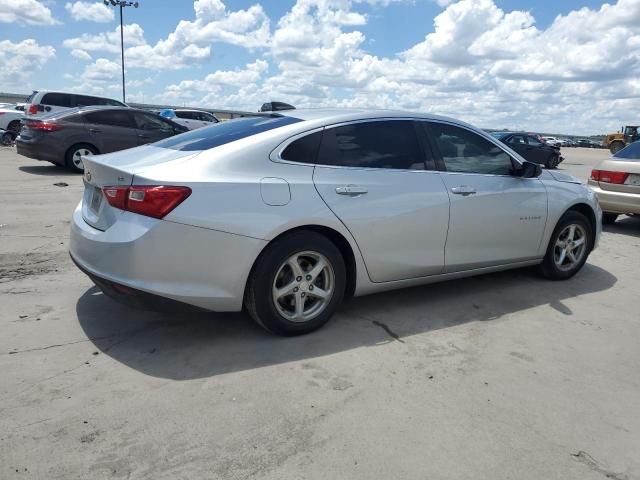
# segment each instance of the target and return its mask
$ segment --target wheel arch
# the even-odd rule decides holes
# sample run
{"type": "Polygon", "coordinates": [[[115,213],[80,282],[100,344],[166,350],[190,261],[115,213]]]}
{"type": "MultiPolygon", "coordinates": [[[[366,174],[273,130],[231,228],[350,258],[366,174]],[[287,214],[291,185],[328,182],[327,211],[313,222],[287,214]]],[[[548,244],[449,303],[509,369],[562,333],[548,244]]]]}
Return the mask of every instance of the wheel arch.
{"type": "Polygon", "coordinates": [[[345,266],[347,275],[344,298],[352,298],[355,292],[357,280],[357,266],[355,253],[350,243],[344,235],[336,230],[325,225],[313,224],[307,224],[290,228],[278,234],[266,243],[259,254],[254,261],[247,277],[245,288],[245,297],[246,295],[246,288],[253,273],[258,260],[263,254],[267,247],[276,241],[295,232],[304,231],[311,231],[317,233],[326,237],[338,248],[342,255],[345,262],[345,266]]]}
{"type": "Polygon", "coordinates": [[[597,220],[596,215],[593,209],[589,204],[585,203],[576,203],[567,209],[560,218],[562,218],[567,212],[572,211],[576,211],[584,215],[588,220],[590,224],[591,228],[591,243],[592,249],[595,244],[595,241],[597,233],[597,220]]]}

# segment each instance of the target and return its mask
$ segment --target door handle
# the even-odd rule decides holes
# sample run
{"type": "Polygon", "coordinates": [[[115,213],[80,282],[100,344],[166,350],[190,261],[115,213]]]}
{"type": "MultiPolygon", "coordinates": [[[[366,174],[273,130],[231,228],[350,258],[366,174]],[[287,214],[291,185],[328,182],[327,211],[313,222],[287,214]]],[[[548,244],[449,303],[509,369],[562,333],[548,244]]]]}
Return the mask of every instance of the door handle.
{"type": "Polygon", "coordinates": [[[336,194],[349,196],[353,197],[362,195],[368,193],[368,189],[364,187],[353,185],[344,186],[336,187],[336,194]]]}
{"type": "Polygon", "coordinates": [[[101,133],[101,130],[93,128],[90,128],[89,131],[91,133],[101,133]]]}
{"type": "Polygon", "coordinates": [[[149,137],[143,134],[138,134],[138,137],[141,138],[147,138],[149,137]]]}
{"type": "Polygon", "coordinates": [[[451,188],[452,193],[461,195],[466,196],[476,193],[476,189],[474,187],[468,186],[462,185],[464,186],[459,186],[451,188]]]}

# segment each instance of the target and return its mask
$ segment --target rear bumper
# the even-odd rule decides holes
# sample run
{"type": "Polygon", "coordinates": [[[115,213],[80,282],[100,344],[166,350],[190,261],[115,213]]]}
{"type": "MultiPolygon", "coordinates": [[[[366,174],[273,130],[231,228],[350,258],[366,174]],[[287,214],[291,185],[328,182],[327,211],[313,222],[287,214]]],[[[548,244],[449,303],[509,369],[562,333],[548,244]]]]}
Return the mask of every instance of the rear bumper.
{"type": "Polygon", "coordinates": [[[32,143],[22,140],[18,137],[16,141],[16,149],[17,153],[26,157],[38,160],[51,162],[55,164],[62,165],[65,163],[64,154],[57,151],[57,149],[52,149],[44,145],[37,143],[32,143]]]}
{"type": "Polygon", "coordinates": [[[159,304],[155,296],[213,311],[238,311],[242,309],[245,283],[255,259],[266,243],[262,240],[145,217],[127,212],[122,212],[115,223],[105,231],[97,230],[84,222],[80,204],[74,213],[71,225],[70,254],[74,262],[107,294],[121,298],[125,296],[135,304],[148,304],[147,299],[158,309],[159,304]]]}
{"type": "Polygon", "coordinates": [[[617,192],[603,190],[596,184],[589,182],[589,186],[593,189],[597,196],[602,210],[606,212],[622,214],[640,214],[640,194],[617,192]]]}

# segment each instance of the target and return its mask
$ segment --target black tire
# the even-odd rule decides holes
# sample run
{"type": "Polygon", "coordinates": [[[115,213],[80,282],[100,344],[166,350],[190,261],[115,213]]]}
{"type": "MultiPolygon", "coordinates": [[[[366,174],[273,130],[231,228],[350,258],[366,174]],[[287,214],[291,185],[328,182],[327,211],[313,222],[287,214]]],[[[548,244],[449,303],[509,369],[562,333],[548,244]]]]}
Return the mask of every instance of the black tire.
{"type": "Polygon", "coordinates": [[[10,122],[7,126],[7,131],[12,133],[15,135],[14,138],[19,134],[20,130],[20,122],[19,120],[15,120],[10,122]]]}
{"type": "MultiPolygon", "coordinates": [[[[273,333],[284,336],[291,336],[309,333],[323,326],[331,317],[341,302],[344,296],[346,281],[346,270],[344,260],[340,251],[329,239],[313,231],[298,231],[275,240],[261,254],[255,264],[247,284],[245,296],[245,305],[248,312],[255,321],[267,330],[273,333]],[[334,276],[333,282],[333,293],[323,309],[314,317],[306,321],[291,321],[278,311],[272,294],[272,290],[281,267],[294,254],[311,251],[323,255],[330,265],[334,276]]],[[[308,299],[303,301],[303,309],[308,299]]]]}
{"type": "Polygon", "coordinates": [[[65,157],[65,166],[71,170],[78,173],[82,173],[84,170],[84,168],[80,168],[77,164],[77,158],[75,162],[73,157],[77,157],[77,152],[84,150],[88,150],[93,156],[99,152],[93,145],[82,143],[74,145],[67,150],[65,157]]]}
{"type": "Polygon", "coordinates": [[[610,225],[614,223],[617,219],[619,215],[619,214],[607,212],[603,212],[602,219],[602,223],[606,225],[610,225]]]}
{"type": "Polygon", "coordinates": [[[614,154],[621,150],[625,145],[623,142],[619,141],[614,141],[610,146],[610,151],[613,155],[614,154]]]}
{"type": "Polygon", "coordinates": [[[545,164],[545,168],[550,169],[555,169],[559,163],[559,157],[555,154],[551,154],[549,158],[547,160],[545,164]]]}
{"type": "Polygon", "coordinates": [[[591,225],[587,218],[581,213],[576,211],[569,211],[561,217],[550,239],[546,254],[542,263],[539,267],[540,273],[545,277],[552,280],[565,280],[570,278],[576,274],[583,266],[586,261],[588,256],[592,249],[593,230],[591,225]],[[561,235],[569,225],[578,225],[584,230],[584,252],[578,262],[570,268],[566,269],[562,269],[556,264],[555,257],[556,243],[561,235]]]}

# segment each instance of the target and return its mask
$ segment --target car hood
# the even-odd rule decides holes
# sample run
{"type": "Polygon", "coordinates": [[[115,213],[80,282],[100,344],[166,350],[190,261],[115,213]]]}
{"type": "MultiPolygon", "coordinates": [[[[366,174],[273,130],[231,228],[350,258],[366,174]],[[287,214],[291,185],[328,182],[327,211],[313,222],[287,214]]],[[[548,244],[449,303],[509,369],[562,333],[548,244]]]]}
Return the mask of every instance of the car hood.
{"type": "Polygon", "coordinates": [[[545,171],[555,180],[559,182],[568,183],[581,184],[582,182],[581,180],[573,176],[555,171],[547,170],[545,171]]]}

